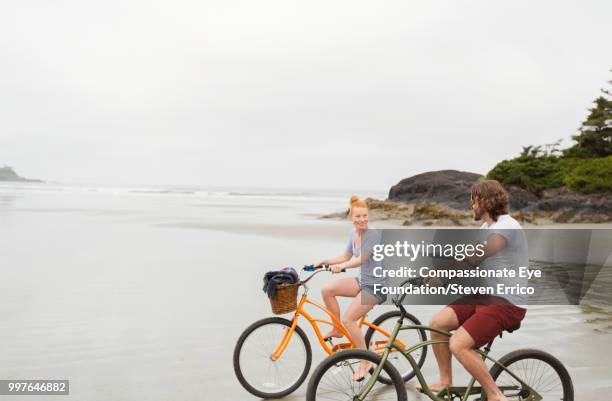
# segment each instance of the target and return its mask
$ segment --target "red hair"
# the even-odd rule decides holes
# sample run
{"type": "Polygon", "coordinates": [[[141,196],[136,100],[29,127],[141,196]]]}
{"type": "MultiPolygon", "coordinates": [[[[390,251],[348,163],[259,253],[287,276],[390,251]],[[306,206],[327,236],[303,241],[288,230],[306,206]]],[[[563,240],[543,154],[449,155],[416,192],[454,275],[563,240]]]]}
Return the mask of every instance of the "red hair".
{"type": "Polygon", "coordinates": [[[368,209],[368,206],[366,202],[355,195],[352,195],[350,199],[350,204],[348,214],[349,217],[351,217],[353,212],[354,208],[363,208],[368,209]]]}

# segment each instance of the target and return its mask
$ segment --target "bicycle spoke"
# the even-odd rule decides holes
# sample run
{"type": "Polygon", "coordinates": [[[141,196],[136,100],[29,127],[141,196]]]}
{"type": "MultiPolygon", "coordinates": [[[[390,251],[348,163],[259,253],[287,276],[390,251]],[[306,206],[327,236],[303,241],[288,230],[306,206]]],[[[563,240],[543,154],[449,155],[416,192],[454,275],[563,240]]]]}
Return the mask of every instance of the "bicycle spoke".
{"type": "Polygon", "coordinates": [[[289,327],[279,323],[270,323],[256,328],[246,337],[242,345],[239,361],[241,372],[246,382],[258,391],[265,393],[276,393],[284,391],[294,385],[301,377],[306,365],[307,357],[306,347],[298,333],[293,333],[286,347],[279,358],[275,361],[270,358],[278,348],[289,327]]]}
{"type": "MultiPolygon", "coordinates": [[[[353,381],[353,375],[359,368],[361,361],[357,359],[351,359],[336,365],[328,369],[318,383],[316,394],[316,399],[327,400],[348,401],[353,399],[363,388],[370,377],[370,373],[366,373],[365,378],[360,382],[353,381]]],[[[374,387],[368,395],[368,400],[393,400],[397,399],[393,388],[376,382],[374,387]]],[[[375,364],[371,368],[376,369],[375,364]]]]}
{"type": "MultiPolygon", "coordinates": [[[[541,396],[543,401],[557,401],[565,399],[564,388],[560,375],[550,363],[537,357],[526,356],[524,359],[517,360],[506,367],[523,380],[527,385],[541,396]]],[[[520,383],[505,371],[502,371],[496,379],[497,386],[517,387],[519,391],[513,390],[507,390],[505,395],[510,399],[519,401],[525,399],[528,389],[523,387],[520,383]]]]}

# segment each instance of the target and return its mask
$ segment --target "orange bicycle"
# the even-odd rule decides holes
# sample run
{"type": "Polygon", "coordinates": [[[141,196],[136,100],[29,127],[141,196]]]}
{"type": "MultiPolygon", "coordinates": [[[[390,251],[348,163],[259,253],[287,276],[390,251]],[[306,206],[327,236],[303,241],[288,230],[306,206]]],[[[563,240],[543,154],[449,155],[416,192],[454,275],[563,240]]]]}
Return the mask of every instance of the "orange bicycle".
{"type": "MultiPolygon", "coordinates": [[[[321,347],[329,355],[341,350],[355,348],[349,334],[338,319],[324,306],[308,298],[308,289],[307,282],[320,272],[329,270],[329,266],[325,265],[318,268],[309,268],[316,271],[304,280],[299,281],[299,286],[304,288],[291,320],[279,317],[271,317],[260,320],[250,325],[240,336],[235,347],[233,358],[234,370],[241,385],[250,393],[261,398],[281,398],[293,392],[301,385],[308,375],[312,360],[312,352],[310,343],[305,333],[298,324],[300,317],[304,317],[311,325],[321,347]],[[348,341],[342,343],[334,344],[332,339],[325,340],[319,328],[319,324],[325,324],[336,328],[342,332],[348,341]],[[329,320],[315,318],[305,310],[307,304],[315,307],[329,316],[329,320]]],[[[394,310],[383,314],[371,323],[365,320],[365,316],[360,319],[359,326],[368,328],[364,339],[370,350],[381,354],[386,349],[396,321],[400,318],[401,311],[394,310]]],[[[393,351],[388,357],[406,382],[415,376],[413,368],[400,353],[393,351]]],[[[401,332],[406,334],[395,342],[402,348],[428,340],[424,329],[401,332]]],[[[427,348],[423,347],[415,358],[420,369],[424,364],[427,348]]],[[[405,318],[416,326],[421,326],[420,320],[408,313],[405,318]]],[[[387,384],[393,383],[391,378],[381,374],[378,380],[387,384]]]]}

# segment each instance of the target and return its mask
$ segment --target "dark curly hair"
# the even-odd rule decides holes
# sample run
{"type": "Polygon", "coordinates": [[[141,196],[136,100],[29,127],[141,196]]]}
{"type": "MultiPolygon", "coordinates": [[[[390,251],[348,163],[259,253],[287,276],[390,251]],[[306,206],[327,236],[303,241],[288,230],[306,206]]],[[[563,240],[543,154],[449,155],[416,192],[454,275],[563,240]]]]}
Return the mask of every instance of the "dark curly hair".
{"type": "Polygon", "coordinates": [[[509,208],[509,201],[507,193],[501,184],[495,180],[486,180],[484,181],[478,182],[472,185],[471,190],[471,197],[479,202],[485,210],[494,221],[497,221],[498,216],[505,214],[508,214],[509,208]]]}

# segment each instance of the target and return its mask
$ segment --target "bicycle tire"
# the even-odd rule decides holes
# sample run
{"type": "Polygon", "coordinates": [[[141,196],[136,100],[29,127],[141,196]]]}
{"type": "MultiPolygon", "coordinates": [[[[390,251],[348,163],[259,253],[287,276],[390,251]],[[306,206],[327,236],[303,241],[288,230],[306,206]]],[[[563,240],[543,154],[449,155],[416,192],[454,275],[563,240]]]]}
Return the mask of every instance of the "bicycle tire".
{"type": "Polygon", "coordinates": [[[234,350],[233,359],[234,371],[238,380],[245,389],[250,393],[258,397],[271,399],[283,397],[293,392],[304,382],[310,370],[312,359],[312,353],[310,343],[305,333],[297,324],[291,340],[293,342],[296,335],[303,343],[306,354],[305,365],[301,374],[296,381],[287,388],[281,391],[273,392],[268,392],[260,388],[256,388],[253,384],[249,382],[243,373],[243,369],[240,365],[240,358],[243,345],[248,338],[254,331],[263,326],[270,325],[283,325],[289,327],[292,325],[291,321],[280,317],[271,317],[257,321],[252,324],[242,333],[237,342],[234,350]]]}
{"type": "MultiPolygon", "coordinates": [[[[400,318],[401,314],[400,310],[395,310],[384,313],[377,318],[371,323],[376,326],[382,326],[383,322],[390,320],[396,321],[400,318]]],[[[421,354],[417,359],[417,364],[419,369],[423,367],[427,353],[427,347],[421,347],[421,354]]],[[[421,321],[413,315],[408,312],[405,317],[409,322],[408,324],[417,325],[421,325],[421,321]]],[[[415,372],[412,369],[406,372],[400,372],[404,381],[406,382],[410,380],[415,376],[415,372]]],[[[369,327],[365,336],[365,343],[370,344],[372,337],[376,331],[371,327],[369,327]]],[[[427,332],[423,329],[417,329],[421,342],[428,340],[427,339],[427,332]]],[[[391,384],[391,382],[388,378],[380,376],[378,380],[386,384],[391,384]]]]}
{"type": "MultiPolygon", "coordinates": [[[[499,363],[512,370],[510,366],[515,363],[526,360],[538,360],[550,366],[556,373],[559,377],[562,387],[563,393],[560,398],[556,395],[553,397],[557,400],[566,401],[573,401],[574,397],[574,393],[573,384],[569,373],[561,361],[547,352],[535,349],[521,349],[510,352],[499,359],[499,363]]],[[[490,374],[497,383],[498,378],[505,371],[502,367],[496,364],[490,370],[490,374]]],[[[487,401],[486,395],[482,390],[480,401],[487,401]]],[[[534,383],[526,383],[538,391],[534,383]]],[[[538,372],[544,370],[538,367],[538,372]]],[[[520,378],[526,381],[525,376],[520,378]]],[[[518,374],[514,370],[513,373],[518,374]]],[[[535,364],[531,363],[532,367],[535,364]]],[[[543,401],[547,401],[545,398],[543,401]]]]}
{"type": "MultiPolygon", "coordinates": [[[[372,352],[358,349],[352,349],[338,352],[328,357],[319,364],[313,373],[309,381],[306,394],[306,401],[316,401],[318,388],[321,383],[321,380],[330,369],[337,368],[339,364],[350,359],[367,360],[377,365],[380,364],[381,357],[372,352]]],[[[392,379],[392,383],[395,391],[395,399],[398,401],[407,401],[407,396],[403,379],[397,370],[390,363],[385,363],[383,369],[388,376],[392,379]]],[[[354,396],[348,395],[347,401],[352,401],[354,396]]],[[[367,382],[366,378],[363,383],[367,382]]],[[[372,391],[369,395],[373,395],[372,391]]],[[[353,387],[353,392],[356,390],[353,387]]]]}

